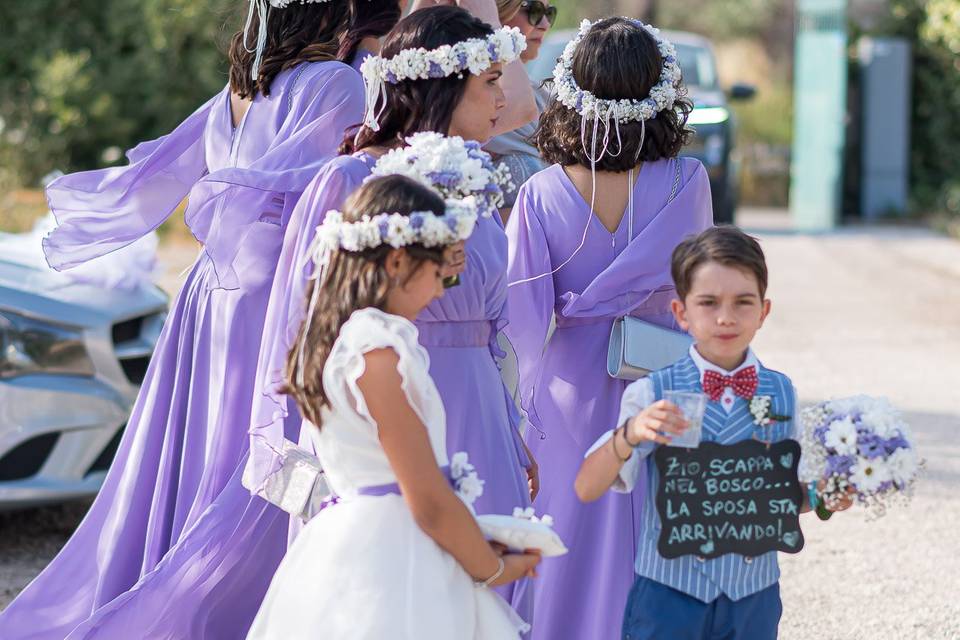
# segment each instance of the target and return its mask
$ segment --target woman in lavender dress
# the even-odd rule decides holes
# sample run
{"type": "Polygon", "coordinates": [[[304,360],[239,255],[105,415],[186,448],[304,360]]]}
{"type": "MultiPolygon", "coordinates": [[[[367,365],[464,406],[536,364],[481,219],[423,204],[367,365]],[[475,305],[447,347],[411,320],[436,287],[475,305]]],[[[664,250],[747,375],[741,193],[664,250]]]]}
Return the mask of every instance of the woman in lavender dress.
{"type": "Polygon", "coordinates": [[[55,559],[0,616],[0,636],[6,640],[104,638],[236,639],[245,635],[286,547],[286,517],[280,510],[249,495],[239,481],[250,443],[247,435],[264,313],[286,223],[304,187],[336,150],[346,128],[362,120],[364,97],[362,80],[355,70],[336,59],[354,55],[361,37],[371,35],[366,24],[401,12],[395,0],[358,0],[291,4],[251,0],[250,32],[235,35],[231,48],[230,84],[164,138],[142,144],[129,153],[130,166],[65,176],[49,187],[48,198],[59,225],[43,243],[48,260],[55,269],[65,269],[129,244],[161,224],[188,195],[187,223],[204,248],[174,302],[114,462],[99,495],[77,531],[55,559]],[[264,48],[247,49],[262,27],[264,48]]]}
{"type": "MultiPolygon", "coordinates": [[[[305,316],[304,304],[309,272],[309,250],[315,230],[327,211],[338,208],[369,175],[377,159],[416,132],[431,131],[483,141],[499,129],[508,130],[528,118],[529,107],[501,92],[499,79],[513,65],[496,63],[478,73],[384,84],[385,102],[375,123],[362,127],[344,146],[347,154],[327,164],[308,187],[294,213],[281,256],[265,325],[265,337],[259,371],[268,390],[258,408],[251,438],[251,467],[248,474],[253,490],[269,484],[282,466],[283,439],[298,441],[301,425],[287,398],[279,393],[287,356],[305,316]]],[[[530,464],[518,433],[519,415],[504,388],[495,359],[495,336],[505,321],[507,241],[498,216],[482,217],[466,246],[467,264],[459,286],[449,289],[443,298],[430,305],[417,322],[422,343],[430,355],[430,369],[446,408],[449,451],[466,451],[486,481],[483,496],[474,504],[478,512],[510,513],[515,507],[530,504],[527,470],[530,464]]],[[[493,31],[487,24],[455,6],[420,9],[403,20],[384,42],[381,59],[393,59],[401,50],[421,48],[430,50],[475,38],[489,38],[493,31]]],[[[506,593],[523,617],[529,621],[529,598],[523,598],[524,586],[506,593]]],[[[525,87],[530,105],[533,101],[521,66],[518,85],[525,87]]]]}
{"type": "MultiPolygon", "coordinates": [[[[673,327],[668,305],[673,295],[669,266],[670,252],[681,239],[712,224],[708,176],[699,161],[676,157],[689,135],[683,128],[691,105],[680,97],[642,121],[609,122],[608,149],[604,152],[604,119],[576,108],[555,100],[544,113],[535,139],[545,159],[555,163],[523,185],[508,223],[511,322],[505,331],[519,359],[521,402],[530,422],[526,438],[540,465],[542,490],[534,506],[554,517],[555,528],[571,550],[568,555],[543,564],[535,588],[536,623],[532,637],[541,640],[612,640],[620,637],[621,614],[631,583],[639,513],[630,495],[613,495],[586,506],[574,494],[574,478],[584,454],[598,435],[614,426],[625,381],[609,378],[606,369],[608,341],[614,318],[629,314],[663,326],[673,327]],[[547,342],[550,321],[555,313],[557,329],[547,342]],[[581,141],[581,125],[586,126],[585,141],[581,141]]],[[[636,22],[613,17],[599,22],[587,32],[572,57],[572,75],[577,85],[603,99],[645,100],[660,79],[667,62],[653,37],[636,22]]]]}

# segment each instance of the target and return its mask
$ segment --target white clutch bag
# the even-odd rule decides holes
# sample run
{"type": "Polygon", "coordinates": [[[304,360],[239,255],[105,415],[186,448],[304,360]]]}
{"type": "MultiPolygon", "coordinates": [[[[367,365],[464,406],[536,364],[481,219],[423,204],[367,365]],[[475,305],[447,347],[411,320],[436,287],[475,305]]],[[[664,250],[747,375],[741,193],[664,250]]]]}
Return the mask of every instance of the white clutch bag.
{"type": "Polygon", "coordinates": [[[656,370],[669,366],[686,355],[693,341],[689,335],[669,329],[629,316],[618,318],[613,324],[609,342],[607,360],[607,370],[610,377],[627,380],[637,380],[656,370]]]}
{"type": "Polygon", "coordinates": [[[248,473],[253,469],[249,464],[246,469],[242,481],[244,487],[288,513],[299,517],[306,522],[319,512],[321,504],[329,497],[331,492],[327,485],[319,459],[315,456],[292,442],[284,440],[281,468],[267,479],[262,488],[255,491],[248,473]]]}
{"type": "Polygon", "coordinates": [[[546,522],[528,517],[493,514],[486,514],[477,517],[478,524],[486,538],[504,545],[512,551],[521,552],[527,549],[539,549],[544,557],[552,557],[566,554],[568,550],[559,536],[550,526],[550,520],[545,517],[546,522]]]}

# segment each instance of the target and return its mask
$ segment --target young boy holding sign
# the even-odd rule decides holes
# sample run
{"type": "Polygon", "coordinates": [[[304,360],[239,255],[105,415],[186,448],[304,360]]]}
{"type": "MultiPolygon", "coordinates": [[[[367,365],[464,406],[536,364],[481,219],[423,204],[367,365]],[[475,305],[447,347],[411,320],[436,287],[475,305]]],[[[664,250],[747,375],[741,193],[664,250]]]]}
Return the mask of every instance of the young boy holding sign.
{"type": "Polygon", "coordinates": [[[775,638],[782,609],[779,593],[777,551],[798,552],[803,543],[798,521],[799,511],[808,509],[797,475],[800,447],[791,439],[796,407],[795,391],[788,376],[764,368],[749,346],[771,309],[766,297],[767,269],[760,243],[733,227],[716,227],[684,241],[673,252],[671,269],[678,296],[671,308],[680,326],[696,340],[685,358],[626,387],[617,428],[604,435],[589,449],[576,480],[575,490],[582,501],[596,500],[608,489],[624,493],[638,486],[646,495],[635,568],[637,577],[627,602],[622,635],[627,640],[671,638],[676,640],[718,637],[755,640],[775,638]],[[702,443],[694,449],[669,446],[673,437],[686,435],[691,426],[678,405],[663,399],[677,391],[708,396],[702,419],[702,443]]]}

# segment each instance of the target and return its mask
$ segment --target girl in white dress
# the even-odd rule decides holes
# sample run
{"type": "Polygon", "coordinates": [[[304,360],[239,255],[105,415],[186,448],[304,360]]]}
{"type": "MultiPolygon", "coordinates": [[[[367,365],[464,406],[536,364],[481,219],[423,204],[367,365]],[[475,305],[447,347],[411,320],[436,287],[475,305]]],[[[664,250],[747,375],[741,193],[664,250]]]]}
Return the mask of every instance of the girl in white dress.
{"type": "Polygon", "coordinates": [[[428,371],[428,355],[419,344],[413,318],[443,292],[441,272],[444,248],[469,236],[477,216],[474,211],[444,201],[431,190],[398,175],[369,180],[348,200],[345,213],[330,212],[317,231],[315,259],[319,272],[310,294],[310,310],[288,364],[289,390],[306,418],[317,426],[311,434],[329,485],[338,499],[309,522],[291,547],[276,574],[250,632],[248,639],[326,639],[495,640],[516,638],[526,625],[489,586],[499,586],[533,574],[540,557],[534,554],[502,554],[485,540],[465,502],[482,491],[482,483],[460,453],[447,460],[444,407],[428,371]]]}

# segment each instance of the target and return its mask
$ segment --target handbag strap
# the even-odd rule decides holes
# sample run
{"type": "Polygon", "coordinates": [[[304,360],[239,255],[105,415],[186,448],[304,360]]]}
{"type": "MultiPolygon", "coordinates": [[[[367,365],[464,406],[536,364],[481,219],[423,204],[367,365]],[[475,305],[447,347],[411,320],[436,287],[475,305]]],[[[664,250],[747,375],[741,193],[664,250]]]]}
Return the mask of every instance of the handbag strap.
{"type": "Polygon", "coordinates": [[[678,192],[682,177],[681,173],[682,167],[682,159],[678,157],[675,160],[676,168],[674,181],[672,187],[671,193],[667,201],[667,205],[674,200],[678,192]]]}
{"type": "Polygon", "coordinates": [[[628,194],[628,207],[627,211],[628,219],[628,245],[632,241],[633,235],[634,211],[634,192],[636,187],[634,180],[634,169],[630,168],[628,175],[628,181],[629,185],[628,194]]]}

